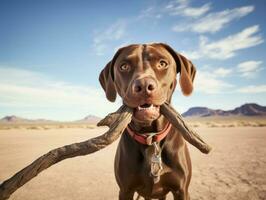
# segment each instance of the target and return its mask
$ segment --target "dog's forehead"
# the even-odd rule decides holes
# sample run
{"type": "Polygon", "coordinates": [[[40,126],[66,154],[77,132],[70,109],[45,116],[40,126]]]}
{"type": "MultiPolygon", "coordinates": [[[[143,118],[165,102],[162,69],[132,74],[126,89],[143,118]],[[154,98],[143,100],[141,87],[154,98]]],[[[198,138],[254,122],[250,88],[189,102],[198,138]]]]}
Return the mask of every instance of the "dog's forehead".
{"type": "Polygon", "coordinates": [[[135,45],[131,45],[124,47],[119,50],[120,52],[119,57],[118,55],[117,60],[118,62],[122,60],[126,61],[129,60],[133,60],[137,61],[140,59],[146,59],[161,58],[165,58],[165,59],[169,58],[169,60],[172,56],[171,55],[162,45],[158,44],[133,44],[135,45]]]}
{"type": "Polygon", "coordinates": [[[161,58],[165,58],[165,59],[173,57],[171,55],[162,45],[158,44],[149,44],[148,46],[147,44],[143,50],[143,55],[147,55],[149,59],[150,58],[154,58],[156,57],[161,58]]]}
{"type": "Polygon", "coordinates": [[[141,51],[140,52],[141,45],[130,45],[119,49],[117,53],[118,54],[115,60],[115,63],[127,62],[128,61],[134,61],[132,60],[138,61],[139,55],[141,51]]]}

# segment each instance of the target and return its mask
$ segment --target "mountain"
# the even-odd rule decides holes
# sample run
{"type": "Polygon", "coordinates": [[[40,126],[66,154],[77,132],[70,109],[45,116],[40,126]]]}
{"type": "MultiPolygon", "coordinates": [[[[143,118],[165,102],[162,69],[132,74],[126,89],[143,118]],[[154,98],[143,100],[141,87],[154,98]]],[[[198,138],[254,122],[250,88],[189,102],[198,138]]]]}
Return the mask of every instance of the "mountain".
{"type": "Polygon", "coordinates": [[[83,119],[70,122],[55,121],[43,119],[27,119],[23,118],[13,115],[10,116],[7,116],[0,119],[0,123],[8,123],[13,124],[17,123],[22,124],[28,124],[32,123],[37,124],[42,124],[59,123],[82,123],[95,124],[102,119],[98,117],[93,115],[89,115],[84,118],[83,119]]]}
{"type": "Polygon", "coordinates": [[[85,123],[96,124],[102,119],[98,117],[93,115],[89,115],[84,118],[80,120],[79,120],[75,122],[81,123],[85,123]]]}
{"type": "Polygon", "coordinates": [[[28,123],[54,123],[55,121],[43,119],[37,119],[31,120],[33,119],[27,119],[13,115],[9,116],[7,116],[2,118],[1,120],[0,118],[0,123],[23,123],[21,124],[28,123]]]}
{"type": "Polygon", "coordinates": [[[4,122],[11,123],[16,123],[25,122],[29,122],[30,120],[15,116],[16,115],[11,115],[13,116],[7,116],[1,119],[0,118],[0,122],[6,123],[4,122]]]}
{"type": "Polygon", "coordinates": [[[262,106],[254,103],[248,103],[234,109],[225,111],[226,110],[216,109],[212,109],[205,107],[192,107],[182,114],[182,116],[187,117],[199,117],[218,116],[232,116],[236,115],[241,116],[266,116],[266,106],[262,106]]]}
{"type": "Polygon", "coordinates": [[[189,110],[182,114],[182,116],[187,117],[193,116],[200,117],[208,116],[219,115],[226,115],[225,111],[221,110],[216,110],[210,109],[206,107],[193,107],[189,109],[189,110]]]}
{"type": "Polygon", "coordinates": [[[265,115],[266,117],[266,106],[260,106],[260,105],[253,103],[249,103],[251,104],[245,104],[239,107],[238,107],[231,111],[232,114],[238,115],[255,116],[260,116],[265,115]]]}

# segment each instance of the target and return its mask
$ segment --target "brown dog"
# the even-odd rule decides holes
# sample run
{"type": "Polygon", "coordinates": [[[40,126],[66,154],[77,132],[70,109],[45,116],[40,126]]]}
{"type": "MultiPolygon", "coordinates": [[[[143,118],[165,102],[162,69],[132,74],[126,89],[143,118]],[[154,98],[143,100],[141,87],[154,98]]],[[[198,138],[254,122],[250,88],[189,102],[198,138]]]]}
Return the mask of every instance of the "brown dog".
{"type": "Polygon", "coordinates": [[[100,74],[100,82],[106,93],[107,99],[113,102],[116,98],[117,93],[122,97],[123,103],[130,107],[134,108],[133,118],[127,129],[123,133],[117,149],[115,160],[115,174],[117,182],[120,188],[119,200],[132,200],[135,192],[147,199],[156,198],[162,200],[166,198],[167,193],[172,192],[175,200],[180,199],[189,200],[188,189],[191,177],[191,163],[188,149],[184,140],[180,133],[170,125],[166,119],[160,115],[160,106],[165,102],[170,102],[174,90],[176,85],[176,74],[180,71],[180,77],[179,81],[183,95],[190,95],[193,89],[193,82],[196,71],[194,66],[190,61],[180,54],[175,52],[170,46],[160,43],[153,43],[155,44],[131,45],[119,49],[113,58],[106,66],[100,74]]]}

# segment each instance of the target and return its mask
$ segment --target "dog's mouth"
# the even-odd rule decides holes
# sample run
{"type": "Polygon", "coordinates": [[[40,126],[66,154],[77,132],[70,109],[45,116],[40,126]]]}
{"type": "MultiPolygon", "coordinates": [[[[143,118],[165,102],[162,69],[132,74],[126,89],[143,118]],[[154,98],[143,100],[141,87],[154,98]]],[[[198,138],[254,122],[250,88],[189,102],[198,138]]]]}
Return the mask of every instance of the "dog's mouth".
{"type": "Polygon", "coordinates": [[[145,104],[139,106],[134,109],[134,118],[138,120],[139,121],[152,121],[157,119],[160,115],[160,107],[159,105],[149,104],[145,103],[145,104]]]}

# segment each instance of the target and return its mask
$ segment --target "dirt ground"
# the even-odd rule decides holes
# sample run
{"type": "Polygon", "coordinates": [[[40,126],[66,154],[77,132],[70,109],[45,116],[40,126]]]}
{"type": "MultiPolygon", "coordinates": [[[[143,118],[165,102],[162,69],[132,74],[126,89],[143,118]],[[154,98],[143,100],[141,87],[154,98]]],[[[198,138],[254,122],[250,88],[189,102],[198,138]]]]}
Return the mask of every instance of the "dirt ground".
{"type": "MultiPolygon", "coordinates": [[[[193,166],[193,170],[192,181],[190,187],[191,200],[249,200],[266,199],[266,128],[243,127],[237,128],[199,128],[195,129],[215,148],[210,155],[201,154],[198,150],[190,146],[190,150],[193,166]]],[[[118,189],[115,180],[113,170],[113,163],[115,151],[118,142],[94,154],[82,157],[74,158],[63,161],[43,172],[12,195],[10,199],[15,200],[88,200],[112,200],[117,199],[118,189]]],[[[106,129],[100,128],[95,129],[67,129],[33,130],[0,130],[0,182],[8,178],[21,169],[43,154],[52,149],[63,145],[85,140],[89,138],[103,133],[106,129]]],[[[168,199],[173,199],[169,193],[168,199]]]]}

